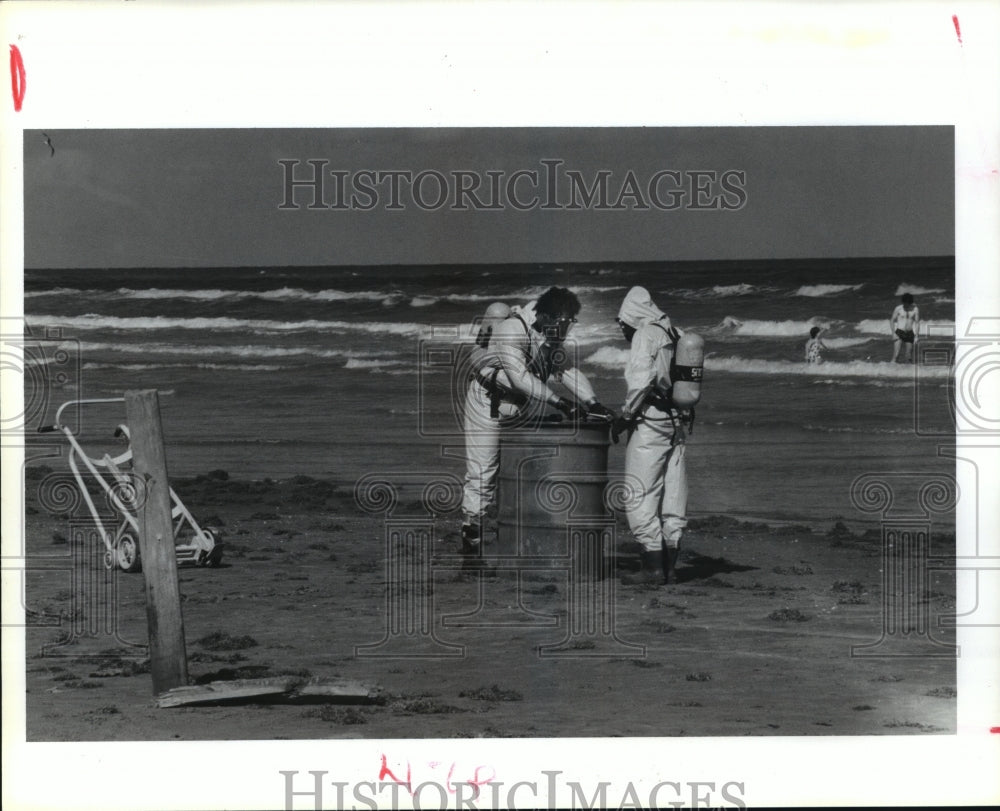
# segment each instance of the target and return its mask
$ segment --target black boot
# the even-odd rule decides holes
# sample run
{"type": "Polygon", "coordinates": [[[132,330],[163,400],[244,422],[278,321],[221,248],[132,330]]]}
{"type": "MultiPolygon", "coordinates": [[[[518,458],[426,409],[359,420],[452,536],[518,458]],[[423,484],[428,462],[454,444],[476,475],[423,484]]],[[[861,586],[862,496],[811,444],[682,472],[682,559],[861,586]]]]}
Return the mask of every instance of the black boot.
{"type": "Polygon", "coordinates": [[[622,576],[621,581],[623,585],[659,585],[663,583],[663,572],[661,566],[661,555],[653,551],[642,551],[641,556],[641,567],[639,572],[622,576]]]}
{"type": "Polygon", "coordinates": [[[661,551],[663,578],[663,583],[668,585],[671,581],[676,582],[676,578],[674,572],[679,554],[679,546],[671,547],[664,545],[661,551]]]}
{"type": "Polygon", "coordinates": [[[464,524],[461,531],[462,541],[462,554],[477,557],[482,557],[482,542],[480,526],[477,524],[464,524]]]}

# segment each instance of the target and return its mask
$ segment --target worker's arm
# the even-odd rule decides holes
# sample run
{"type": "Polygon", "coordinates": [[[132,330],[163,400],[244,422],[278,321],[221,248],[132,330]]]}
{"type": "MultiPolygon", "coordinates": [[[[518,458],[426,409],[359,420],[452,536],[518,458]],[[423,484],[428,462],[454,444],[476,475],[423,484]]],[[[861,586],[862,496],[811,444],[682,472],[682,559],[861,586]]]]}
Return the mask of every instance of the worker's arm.
{"type": "Polygon", "coordinates": [[[894,309],[890,317],[889,322],[889,330],[890,334],[895,334],[895,325],[897,321],[898,314],[901,308],[901,305],[897,305],[894,309]]]}
{"type": "Polygon", "coordinates": [[[530,347],[531,338],[527,335],[519,320],[511,318],[498,325],[492,335],[490,347],[499,361],[500,368],[509,385],[513,390],[526,397],[553,405],[559,402],[560,397],[530,372],[526,364],[526,353],[530,347]]]}
{"type": "Polygon", "coordinates": [[[628,361],[625,372],[627,391],[621,417],[628,419],[635,415],[641,406],[646,396],[653,387],[656,380],[655,359],[664,343],[656,334],[663,335],[661,330],[647,326],[637,331],[633,338],[628,361]]]}
{"type": "Polygon", "coordinates": [[[563,384],[574,394],[577,401],[586,405],[590,405],[598,401],[593,388],[586,376],[574,367],[572,368],[564,369],[561,374],[563,384]]]}

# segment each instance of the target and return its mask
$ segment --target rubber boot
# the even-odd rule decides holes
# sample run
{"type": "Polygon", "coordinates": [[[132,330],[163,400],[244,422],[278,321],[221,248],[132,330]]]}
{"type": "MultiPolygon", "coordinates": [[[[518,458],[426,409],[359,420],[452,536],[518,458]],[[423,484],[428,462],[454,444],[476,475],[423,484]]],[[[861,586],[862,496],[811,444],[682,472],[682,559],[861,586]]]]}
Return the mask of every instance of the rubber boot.
{"type": "Polygon", "coordinates": [[[462,554],[467,556],[482,557],[482,543],[480,526],[476,524],[464,524],[461,531],[462,541],[462,554]]]}
{"type": "Polygon", "coordinates": [[[641,552],[641,568],[637,573],[625,575],[621,578],[622,585],[659,585],[664,583],[661,559],[661,554],[654,551],[647,551],[641,552]]]}
{"type": "Polygon", "coordinates": [[[663,583],[668,584],[672,582],[676,582],[676,577],[674,573],[679,554],[679,546],[671,547],[664,545],[661,551],[662,561],[663,583]]]}

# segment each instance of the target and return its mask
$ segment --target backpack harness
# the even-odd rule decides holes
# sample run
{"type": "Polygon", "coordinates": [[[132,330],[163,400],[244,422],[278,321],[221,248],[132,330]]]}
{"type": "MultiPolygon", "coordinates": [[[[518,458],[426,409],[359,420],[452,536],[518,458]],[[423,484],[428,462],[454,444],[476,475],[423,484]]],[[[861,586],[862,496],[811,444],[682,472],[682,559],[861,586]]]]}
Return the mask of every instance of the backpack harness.
{"type": "MultiPolygon", "coordinates": [[[[497,379],[501,370],[499,366],[486,376],[481,370],[477,370],[470,375],[470,379],[478,381],[490,397],[490,418],[499,419],[499,405],[506,399],[520,408],[527,402],[528,398],[511,388],[500,384],[497,379]]],[[[509,317],[516,317],[521,323],[524,328],[529,339],[529,346],[527,364],[530,368],[534,363],[533,351],[534,347],[530,337],[530,330],[526,322],[519,313],[514,313],[509,317]]],[[[477,340],[478,344],[484,349],[488,347],[492,331],[489,335],[485,336],[485,340],[477,340]]],[[[480,339],[484,337],[481,333],[480,339]]]]}
{"type": "MultiPolygon", "coordinates": [[[[672,445],[683,444],[685,437],[683,425],[687,424],[688,433],[692,433],[695,419],[695,412],[693,407],[684,412],[679,412],[674,406],[670,390],[666,392],[654,385],[643,399],[632,424],[642,420],[654,422],[670,421],[674,430],[672,445]],[[646,405],[651,405],[664,412],[667,416],[660,418],[650,417],[641,410],[646,405]]],[[[676,351],[674,351],[669,368],[671,383],[683,380],[693,380],[690,368],[676,365],[676,351]]],[[[668,328],[658,321],[649,322],[663,331],[675,348],[680,336],[676,328],[672,326],[668,328]]]]}

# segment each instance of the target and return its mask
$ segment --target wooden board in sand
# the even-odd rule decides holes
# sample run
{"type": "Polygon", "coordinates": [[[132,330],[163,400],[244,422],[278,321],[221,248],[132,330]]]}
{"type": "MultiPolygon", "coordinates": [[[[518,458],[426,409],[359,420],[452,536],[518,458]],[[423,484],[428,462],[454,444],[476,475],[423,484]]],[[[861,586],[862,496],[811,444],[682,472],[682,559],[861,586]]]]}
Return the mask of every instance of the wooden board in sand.
{"type": "Polygon", "coordinates": [[[284,703],[368,703],[375,700],[378,692],[376,688],[354,680],[338,679],[314,679],[307,682],[295,677],[273,677],[269,678],[217,681],[202,685],[181,686],[164,692],[157,697],[156,706],[162,708],[223,703],[250,703],[261,700],[284,703]]]}

